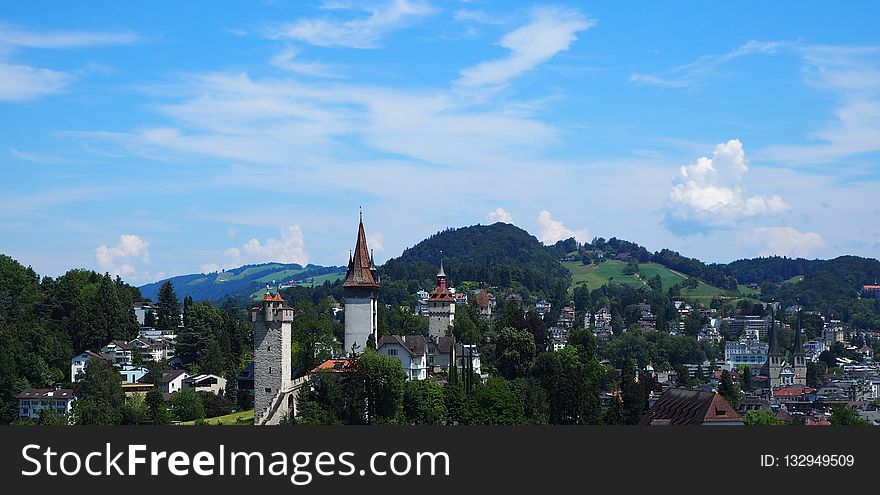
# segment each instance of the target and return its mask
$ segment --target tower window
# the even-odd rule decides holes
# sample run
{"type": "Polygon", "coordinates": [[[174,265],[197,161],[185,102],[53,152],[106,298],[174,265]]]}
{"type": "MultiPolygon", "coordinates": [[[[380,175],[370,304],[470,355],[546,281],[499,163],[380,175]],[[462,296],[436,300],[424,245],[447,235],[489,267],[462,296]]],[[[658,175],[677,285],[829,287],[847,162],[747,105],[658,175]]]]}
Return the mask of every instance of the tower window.
{"type": "Polygon", "coordinates": [[[272,369],[270,365],[268,368],[268,373],[271,374],[272,374],[272,369]]]}
{"type": "Polygon", "coordinates": [[[271,345],[270,345],[268,346],[267,347],[267,352],[271,352],[271,345]]]}

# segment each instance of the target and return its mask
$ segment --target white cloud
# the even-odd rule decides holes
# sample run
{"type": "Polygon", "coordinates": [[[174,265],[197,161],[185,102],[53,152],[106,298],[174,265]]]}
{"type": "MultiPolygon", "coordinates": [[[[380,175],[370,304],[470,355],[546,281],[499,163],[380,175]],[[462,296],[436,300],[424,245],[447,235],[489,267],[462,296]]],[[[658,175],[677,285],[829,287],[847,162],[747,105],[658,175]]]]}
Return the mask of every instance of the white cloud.
{"type": "Polygon", "coordinates": [[[8,45],[26,48],[51,49],[60,49],[131,44],[139,42],[143,39],[135,33],[122,31],[116,32],[86,31],[31,31],[19,26],[7,24],[0,24],[0,45],[8,45]]]}
{"type": "Polygon", "coordinates": [[[30,100],[59,92],[78,78],[78,74],[12,62],[8,57],[17,49],[25,48],[36,49],[61,49],[115,45],[135,43],[141,39],[137,34],[126,32],[56,31],[36,32],[10,24],[0,23],[0,88],[0,101],[18,102],[30,100]]]}
{"type": "Polygon", "coordinates": [[[145,241],[138,236],[133,234],[125,234],[120,236],[119,243],[114,246],[100,245],[95,250],[95,255],[98,268],[102,271],[109,272],[111,275],[125,277],[135,274],[136,269],[132,263],[138,261],[149,262],[149,243],[145,241]]]}
{"type": "MultiPolygon", "coordinates": [[[[434,9],[425,1],[411,0],[390,0],[379,5],[361,6],[360,9],[368,12],[369,16],[345,21],[326,19],[304,19],[283,25],[269,34],[274,39],[293,39],[324,47],[375,48],[380,38],[392,31],[404,26],[414,18],[432,13],[434,9]]],[[[325,3],[324,7],[329,10],[350,10],[356,7],[345,4],[325,3]]]]}
{"type": "Polygon", "coordinates": [[[30,100],[58,92],[75,79],[73,75],[59,71],[22,65],[0,62],[0,101],[9,101],[16,102],[30,100]]]}
{"type": "Polygon", "coordinates": [[[376,252],[380,252],[384,251],[384,247],[383,243],[384,241],[384,234],[376,232],[367,235],[367,244],[370,249],[376,252]]]}
{"type": "Polygon", "coordinates": [[[773,54],[780,50],[791,46],[793,44],[786,42],[766,42],[751,40],[732,51],[724,54],[704,56],[693,62],[673,68],[660,75],[635,72],[630,76],[630,81],[635,83],[674,88],[687,87],[700,83],[713,74],[723,65],[742,57],[759,54],[773,54]]]}
{"type": "Polygon", "coordinates": [[[850,156],[880,151],[880,46],[845,46],[797,45],[793,51],[802,57],[807,83],[819,90],[830,92],[838,96],[839,102],[833,113],[833,117],[819,129],[807,136],[808,142],[801,144],[770,145],[759,152],[761,158],[785,163],[791,165],[807,165],[834,164],[850,156]]]}
{"type": "Polygon", "coordinates": [[[765,250],[760,253],[761,256],[770,256],[775,255],[793,257],[810,257],[826,247],[824,239],[818,234],[814,232],[803,232],[790,227],[759,227],[751,230],[745,237],[746,243],[757,244],[762,244],[766,246],[765,250]]]}
{"type": "Polygon", "coordinates": [[[327,65],[313,62],[306,62],[298,60],[299,55],[299,51],[295,48],[288,46],[274,56],[270,60],[270,64],[278,68],[291,72],[320,77],[337,77],[334,71],[327,65]]]}
{"type": "Polygon", "coordinates": [[[551,213],[546,210],[542,210],[538,216],[538,224],[541,230],[537,238],[546,245],[552,244],[560,240],[564,240],[573,237],[580,243],[586,242],[589,238],[589,232],[587,229],[573,230],[566,228],[564,224],[560,221],[552,219],[551,213]]]}
{"type": "Polygon", "coordinates": [[[304,248],[305,244],[303,234],[298,225],[289,225],[280,229],[280,239],[269,238],[262,242],[255,238],[248,241],[242,248],[252,262],[267,262],[296,263],[303,265],[308,263],[309,257],[304,248]]]}
{"type": "Polygon", "coordinates": [[[577,38],[575,34],[594,26],[596,22],[585,17],[579,12],[558,7],[538,7],[533,10],[531,19],[528,24],[506,34],[500,41],[500,45],[510,50],[510,55],[505,58],[481,63],[477,65],[463,70],[457,84],[464,86],[498,86],[548,60],[558,53],[566,50],[577,38]]]}
{"type": "Polygon", "coordinates": [[[208,263],[200,266],[201,273],[207,274],[220,271],[222,267],[216,263],[208,263]]]}
{"type": "Polygon", "coordinates": [[[789,207],[782,198],[776,195],[770,196],[748,195],[742,180],[749,169],[742,144],[737,138],[716,146],[712,157],[701,157],[693,164],[681,167],[679,173],[676,177],[667,202],[665,224],[674,234],[688,234],[714,228],[731,228],[744,220],[761,216],[776,214],[786,211],[789,207]]]}
{"type": "Polygon", "coordinates": [[[512,216],[509,212],[502,208],[498,207],[487,215],[488,220],[494,223],[494,222],[513,223],[512,216]]]}

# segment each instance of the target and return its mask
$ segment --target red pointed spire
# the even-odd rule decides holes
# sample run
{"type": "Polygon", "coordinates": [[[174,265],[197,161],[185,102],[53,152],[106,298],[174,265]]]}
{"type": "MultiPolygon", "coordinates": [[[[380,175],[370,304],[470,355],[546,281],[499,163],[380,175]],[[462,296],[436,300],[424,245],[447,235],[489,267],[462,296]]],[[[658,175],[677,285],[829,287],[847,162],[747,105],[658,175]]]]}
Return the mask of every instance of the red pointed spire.
{"type": "Polygon", "coordinates": [[[380,287],[371,270],[372,266],[370,253],[368,248],[361,212],[356,244],[353,256],[351,259],[343,286],[346,287],[380,287]]]}

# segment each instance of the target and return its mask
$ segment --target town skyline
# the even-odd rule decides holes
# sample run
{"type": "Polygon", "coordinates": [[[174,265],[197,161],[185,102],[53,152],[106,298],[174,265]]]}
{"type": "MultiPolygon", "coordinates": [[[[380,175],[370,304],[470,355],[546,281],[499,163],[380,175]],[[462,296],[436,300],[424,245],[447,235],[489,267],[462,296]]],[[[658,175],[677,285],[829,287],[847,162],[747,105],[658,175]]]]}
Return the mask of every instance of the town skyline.
{"type": "Polygon", "coordinates": [[[880,236],[876,207],[866,200],[878,186],[880,41],[870,20],[880,7],[867,1],[857,9],[829,12],[819,3],[743,4],[733,11],[696,3],[674,14],[657,5],[641,6],[637,15],[625,7],[559,2],[373,1],[361,7],[338,2],[264,2],[246,9],[202,4],[123,7],[110,2],[73,6],[39,3],[10,5],[0,17],[0,129],[0,164],[8,177],[0,186],[0,239],[4,253],[53,277],[75,266],[105,271],[138,285],[178,275],[272,261],[344,266],[360,205],[378,264],[442,229],[501,221],[518,225],[548,245],[572,236],[582,243],[596,237],[628,239],[654,250],[670,248],[711,263],[771,255],[829,259],[846,253],[877,258],[880,236]]]}

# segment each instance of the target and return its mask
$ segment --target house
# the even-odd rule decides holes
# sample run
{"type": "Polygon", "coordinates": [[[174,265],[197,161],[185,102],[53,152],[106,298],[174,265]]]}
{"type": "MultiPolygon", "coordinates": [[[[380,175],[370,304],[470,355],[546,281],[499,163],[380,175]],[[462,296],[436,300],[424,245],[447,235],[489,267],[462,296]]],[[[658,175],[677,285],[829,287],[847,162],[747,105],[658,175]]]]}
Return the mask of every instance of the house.
{"type": "Polygon", "coordinates": [[[102,353],[112,356],[114,364],[133,364],[133,351],[134,347],[127,342],[119,340],[115,340],[110,342],[101,349],[102,353]]]}
{"type": "Polygon", "coordinates": [[[164,370],[157,384],[161,389],[164,394],[172,394],[180,391],[183,387],[183,382],[189,375],[183,370],[164,370]]]}
{"type": "Polygon", "coordinates": [[[225,395],[225,391],[227,380],[224,378],[211,374],[200,374],[198,375],[185,377],[182,383],[183,383],[183,388],[193,390],[199,392],[209,392],[215,395],[221,396],[225,395]]]}
{"type": "Polygon", "coordinates": [[[495,297],[483,290],[481,290],[476,296],[477,303],[480,309],[480,315],[486,317],[491,317],[493,308],[495,303],[495,297]]]}
{"type": "Polygon", "coordinates": [[[122,365],[117,367],[123,383],[131,384],[136,383],[150,371],[147,368],[133,365],[122,365]]]}
{"type": "Polygon", "coordinates": [[[78,379],[80,374],[84,373],[85,367],[88,360],[92,358],[105,359],[111,362],[113,361],[113,357],[106,354],[99,354],[91,351],[87,351],[75,356],[71,360],[71,370],[70,379],[74,384],[78,379]]]}
{"type": "Polygon", "coordinates": [[[19,418],[26,419],[39,419],[41,410],[53,409],[58,415],[66,415],[70,413],[72,408],[72,404],[75,400],[73,389],[42,389],[26,388],[20,392],[17,396],[19,403],[19,418]]]}
{"type": "Polygon", "coordinates": [[[641,419],[640,425],[696,425],[719,426],[735,426],[744,424],[741,416],[717,393],[677,388],[670,388],[655,402],[641,419]]]}
{"type": "Polygon", "coordinates": [[[427,359],[427,347],[426,338],[421,335],[409,335],[403,336],[392,335],[388,336],[384,336],[378,341],[377,350],[380,355],[395,357],[400,361],[409,380],[423,380],[427,378],[427,372],[428,368],[427,359]]]}

